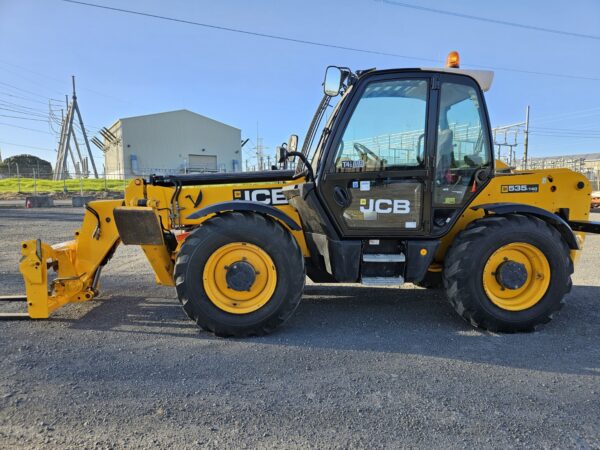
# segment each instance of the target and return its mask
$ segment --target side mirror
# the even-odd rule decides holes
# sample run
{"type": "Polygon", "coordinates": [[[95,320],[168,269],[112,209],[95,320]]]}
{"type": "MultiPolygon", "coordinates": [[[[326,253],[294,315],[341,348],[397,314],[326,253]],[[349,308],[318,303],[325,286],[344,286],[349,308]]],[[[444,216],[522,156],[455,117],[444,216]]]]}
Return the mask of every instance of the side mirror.
{"type": "Polygon", "coordinates": [[[294,134],[291,134],[289,138],[287,147],[287,151],[292,152],[293,152],[297,151],[298,141],[298,136],[294,134]]]}
{"type": "Polygon", "coordinates": [[[340,92],[342,85],[342,73],[341,68],[334,66],[327,67],[324,81],[323,86],[325,95],[332,97],[337,96],[340,92]]]}
{"type": "Polygon", "coordinates": [[[285,146],[282,145],[282,146],[277,147],[278,153],[278,162],[281,164],[285,163],[288,157],[288,152],[285,146]]]}

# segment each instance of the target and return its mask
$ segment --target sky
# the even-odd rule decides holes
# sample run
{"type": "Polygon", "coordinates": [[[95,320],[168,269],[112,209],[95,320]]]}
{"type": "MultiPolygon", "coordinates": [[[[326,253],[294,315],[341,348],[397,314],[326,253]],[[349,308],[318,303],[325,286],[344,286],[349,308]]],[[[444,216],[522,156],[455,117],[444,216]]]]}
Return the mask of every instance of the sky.
{"type": "MultiPolygon", "coordinates": [[[[323,75],[327,65],[340,65],[354,69],[408,67],[441,67],[449,50],[460,51],[462,68],[496,68],[494,83],[486,98],[493,127],[523,121],[527,104],[531,107],[530,155],[539,156],[600,152],[600,2],[595,0],[553,1],[504,1],[458,0],[453,1],[335,0],[272,1],[92,0],[88,2],[218,26],[403,56],[392,56],[303,44],[132,15],[55,0],[0,0],[0,147],[2,158],[25,152],[55,162],[58,137],[48,123],[49,99],[58,117],[66,95],[71,93],[71,75],[76,75],[78,100],[85,124],[93,135],[101,126],[109,126],[118,118],[185,108],[242,129],[242,137],[250,139],[243,152],[249,158],[260,135],[270,155],[292,133],[304,135],[321,96],[323,75]],[[538,31],[401,6],[412,5],[592,36],[586,37],[538,31]]],[[[98,166],[102,163],[102,153],[93,147],[98,166]]]]}

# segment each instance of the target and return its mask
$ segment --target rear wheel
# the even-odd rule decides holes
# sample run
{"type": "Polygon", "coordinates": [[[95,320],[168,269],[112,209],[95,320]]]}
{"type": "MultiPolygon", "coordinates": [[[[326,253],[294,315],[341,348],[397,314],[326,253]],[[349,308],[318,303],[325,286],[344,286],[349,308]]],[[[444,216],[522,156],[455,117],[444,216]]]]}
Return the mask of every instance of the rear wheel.
{"type": "Polygon", "coordinates": [[[181,248],[175,266],[175,277],[178,296],[186,314],[201,327],[220,336],[234,336],[238,337],[267,334],[290,317],[300,302],[305,280],[304,260],[298,244],[288,231],[276,222],[261,215],[233,212],[217,216],[205,222],[188,236],[181,248]]]}
{"type": "Polygon", "coordinates": [[[570,291],[573,266],[566,243],[557,230],[538,218],[514,214],[507,216],[492,216],[475,221],[459,234],[446,255],[443,275],[445,288],[450,302],[458,313],[472,325],[495,331],[515,332],[532,330],[537,326],[550,321],[553,314],[561,308],[564,296],[570,291]]]}

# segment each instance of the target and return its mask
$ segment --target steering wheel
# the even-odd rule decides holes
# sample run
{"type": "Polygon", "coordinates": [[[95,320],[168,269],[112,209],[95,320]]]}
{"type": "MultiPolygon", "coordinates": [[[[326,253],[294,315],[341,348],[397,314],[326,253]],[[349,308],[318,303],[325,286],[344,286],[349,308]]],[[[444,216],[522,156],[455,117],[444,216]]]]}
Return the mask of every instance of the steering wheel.
{"type": "Polygon", "coordinates": [[[356,141],[353,145],[354,149],[362,156],[360,157],[365,157],[373,160],[376,162],[380,162],[381,158],[367,147],[364,145],[357,142],[356,141]]]}

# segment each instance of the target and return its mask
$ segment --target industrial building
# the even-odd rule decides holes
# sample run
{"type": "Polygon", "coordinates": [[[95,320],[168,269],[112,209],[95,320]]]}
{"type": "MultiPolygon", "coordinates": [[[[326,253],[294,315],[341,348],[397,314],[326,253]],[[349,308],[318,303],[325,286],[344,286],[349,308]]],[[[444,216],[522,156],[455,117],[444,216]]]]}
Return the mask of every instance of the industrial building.
{"type": "Polygon", "coordinates": [[[104,140],[103,145],[105,156],[105,169],[107,178],[116,179],[130,178],[138,175],[195,173],[200,172],[237,172],[242,170],[241,159],[241,130],[193,112],[184,109],[173,111],[118,119],[112,126],[102,132],[104,140]]]}

